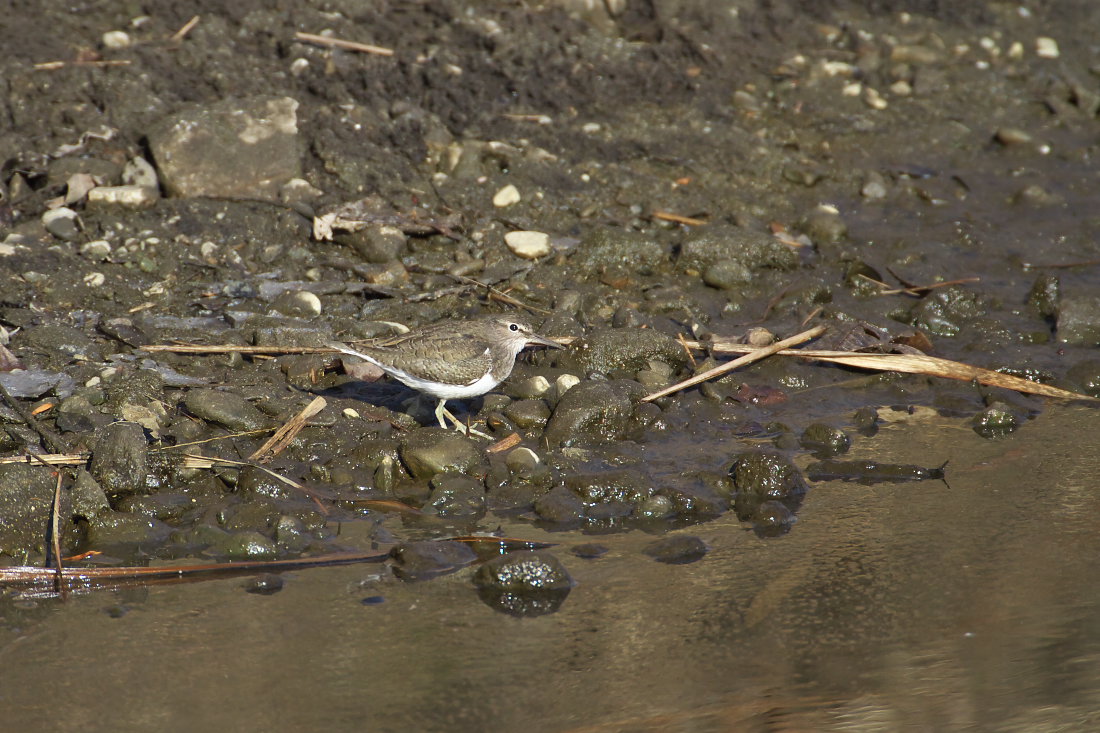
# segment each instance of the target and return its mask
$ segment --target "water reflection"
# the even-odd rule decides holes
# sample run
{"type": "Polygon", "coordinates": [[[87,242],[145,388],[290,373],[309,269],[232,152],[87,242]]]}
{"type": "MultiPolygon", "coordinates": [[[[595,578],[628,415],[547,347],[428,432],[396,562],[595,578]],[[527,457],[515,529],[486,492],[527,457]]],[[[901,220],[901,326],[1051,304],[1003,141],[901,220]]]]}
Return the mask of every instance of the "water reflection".
{"type": "Polygon", "coordinates": [[[855,447],[883,461],[910,464],[950,458],[950,487],[939,481],[902,484],[825,482],[811,485],[789,534],[762,540],[730,515],[686,529],[711,548],[705,557],[687,566],[657,563],[641,552],[655,538],[638,531],[599,538],[607,553],[587,560],[569,551],[592,538],[572,533],[548,534],[521,522],[500,528],[509,535],[561,543],[552,550],[577,582],[564,604],[506,603],[518,616],[481,603],[469,568],[422,583],[403,583],[374,565],[328,568],[283,574],[283,591],[267,596],[250,593],[243,579],[70,598],[69,602],[0,600],[0,693],[10,729],[225,729],[630,731],[765,729],[1092,729],[1100,709],[1100,507],[1094,437],[1100,430],[1100,414],[1090,408],[1054,406],[1007,438],[984,440],[959,421],[931,417],[887,427],[855,447]]]}

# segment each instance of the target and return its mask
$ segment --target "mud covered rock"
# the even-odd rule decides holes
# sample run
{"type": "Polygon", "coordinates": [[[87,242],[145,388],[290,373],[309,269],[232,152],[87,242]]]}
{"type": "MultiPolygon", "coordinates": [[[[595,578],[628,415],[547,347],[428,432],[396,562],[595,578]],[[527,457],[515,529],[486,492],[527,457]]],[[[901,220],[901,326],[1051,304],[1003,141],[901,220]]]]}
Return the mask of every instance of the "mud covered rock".
{"type": "Polygon", "coordinates": [[[453,541],[414,541],[400,544],[391,549],[390,556],[394,559],[393,570],[395,575],[404,580],[424,580],[454,572],[477,561],[477,554],[465,543],[453,541]]]}
{"type": "Polygon", "coordinates": [[[959,286],[951,286],[933,291],[912,308],[908,315],[908,323],[937,336],[955,336],[962,332],[967,324],[985,313],[985,309],[975,294],[959,286]]]}
{"type": "Polygon", "coordinates": [[[207,104],[190,105],[174,112],[149,132],[149,145],[160,172],[160,178],[169,195],[180,197],[208,196],[277,198],[281,187],[290,180],[301,176],[297,136],[297,101],[286,97],[256,97],[249,99],[227,99],[207,104]]]}
{"type": "Polygon", "coordinates": [[[572,474],[565,477],[565,486],[579,498],[585,507],[585,514],[592,518],[606,518],[629,515],[654,494],[655,489],[648,477],[640,471],[629,469],[572,474]]]}
{"type": "Polygon", "coordinates": [[[271,426],[274,422],[262,413],[251,403],[236,393],[211,389],[195,389],[188,392],[183,402],[185,408],[193,415],[209,422],[215,423],[231,430],[244,431],[263,429],[271,426]]]}
{"type": "Polygon", "coordinates": [[[818,457],[826,457],[841,454],[847,452],[851,445],[851,439],[843,430],[823,423],[814,423],[807,427],[803,432],[800,439],[801,446],[812,452],[818,457]]]}
{"type": "Polygon", "coordinates": [[[1059,302],[1056,323],[1057,337],[1059,341],[1067,344],[1081,346],[1100,346],[1100,295],[1083,294],[1063,295],[1059,302]]]}
{"type": "Polygon", "coordinates": [[[485,485],[481,480],[462,475],[445,474],[436,476],[431,480],[432,491],[423,508],[424,512],[435,513],[442,517],[459,518],[472,518],[484,515],[486,508],[485,485]]]}
{"type": "Polygon", "coordinates": [[[752,521],[760,527],[770,526],[769,516],[771,509],[763,505],[768,502],[779,502],[792,513],[796,513],[807,490],[807,485],[800,471],[789,459],[779,453],[757,452],[748,452],[739,454],[730,470],[736,489],[734,508],[741,521],[752,521]]]}
{"type": "Polygon", "coordinates": [[[580,383],[565,393],[554,411],[543,435],[544,440],[550,447],[600,443],[623,438],[630,431],[633,402],[644,396],[644,389],[635,381],[615,380],[606,382],[590,381],[580,383]]]}
{"type": "Polygon", "coordinates": [[[114,554],[128,554],[139,548],[149,551],[163,543],[174,530],[168,525],[151,517],[107,510],[99,512],[87,520],[86,543],[90,549],[107,550],[114,554]]]}
{"type": "Polygon", "coordinates": [[[91,454],[89,469],[91,475],[110,497],[116,498],[145,491],[149,472],[148,446],[143,428],[136,423],[123,421],[110,424],[97,431],[91,454]]]}
{"type": "Polygon", "coordinates": [[[471,440],[454,432],[440,428],[425,428],[410,432],[403,440],[399,449],[401,461],[415,479],[429,479],[438,474],[446,473],[463,474],[470,474],[483,468],[484,458],[477,445],[471,440]]]}
{"type": "Polygon", "coordinates": [[[648,367],[651,360],[658,360],[675,367],[681,366],[687,361],[683,346],[674,339],[652,329],[631,328],[594,330],[573,344],[566,359],[575,362],[580,369],[587,373],[607,374],[613,370],[622,369],[634,372],[648,367]]]}
{"type": "Polygon", "coordinates": [[[680,267],[704,271],[708,266],[721,262],[734,262],[750,269],[764,269],[789,270],[796,268],[799,263],[798,255],[789,247],[782,244],[769,234],[735,227],[711,227],[690,235],[682,244],[677,262],[680,267]]]}
{"type": "MultiPolygon", "coordinates": [[[[0,464],[0,554],[23,561],[24,555],[43,553],[46,546],[46,530],[49,520],[56,480],[44,466],[34,466],[23,464],[0,464]]],[[[68,505],[67,492],[63,492],[64,504],[61,516],[69,516],[71,511],[68,505]]]]}
{"type": "Polygon", "coordinates": [[[573,262],[583,268],[596,270],[611,267],[624,267],[645,272],[650,270],[668,259],[668,255],[664,247],[656,241],[644,235],[621,229],[601,228],[593,231],[582,240],[572,258],[573,262]]]}

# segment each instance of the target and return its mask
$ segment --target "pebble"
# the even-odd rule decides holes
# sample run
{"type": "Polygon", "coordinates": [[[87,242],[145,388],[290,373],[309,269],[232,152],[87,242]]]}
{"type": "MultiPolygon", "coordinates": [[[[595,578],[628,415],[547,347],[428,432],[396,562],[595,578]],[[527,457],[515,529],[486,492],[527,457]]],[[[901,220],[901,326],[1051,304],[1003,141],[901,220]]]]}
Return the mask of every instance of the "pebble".
{"type": "Polygon", "coordinates": [[[145,186],[135,185],[120,185],[122,186],[99,187],[90,190],[87,195],[88,206],[101,205],[111,205],[132,208],[142,208],[151,206],[159,199],[158,189],[145,186]]]}
{"type": "Polygon", "coordinates": [[[525,259],[537,259],[551,253],[552,249],[549,235],[543,232],[531,231],[513,231],[505,235],[505,243],[514,254],[525,259]]]}
{"type": "Polygon", "coordinates": [[[1041,58],[1052,59],[1058,58],[1060,54],[1059,46],[1053,38],[1047,37],[1038,37],[1035,42],[1037,55],[1041,58]]]}
{"type": "Polygon", "coordinates": [[[127,185],[141,186],[155,189],[159,188],[159,182],[155,169],[150,162],[140,156],[136,156],[127,162],[123,168],[122,175],[122,182],[127,185]]]}
{"type": "Polygon", "coordinates": [[[497,191],[492,200],[494,205],[499,208],[505,208],[521,201],[521,197],[520,193],[515,185],[509,184],[497,191]]]}
{"type": "Polygon", "coordinates": [[[103,260],[107,259],[110,255],[112,249],[111,244],[106,240],[105,239],[94,240],[83,245],[80,249],[80,253],[85,256],[96,259],[103,260]]]}
{"type": "Polygon", "coordinates": [[[63,240],[72,241],[79,237],[80,232],[77,223],[77,213],[67,207],[60,207],[45,212],[41,218],[42,224],[49,233],[63,240]]]}
{"type": "Polygon", "coordinates": [[[102,43],[105,48],[113,50],[120,50],[130,47],[132,42],[130,36],[125,31],[113,30],[104,33],[101,38],[102,43]]]}
{"type": "Polygon", "coordinates": [[[1031,135],[1025,131],[1017,128],[1007,127],[1001,127],[995,133],[995,140],[1005,146],[1024,144],[1030,143],[1033,139],[1031,135]]]}

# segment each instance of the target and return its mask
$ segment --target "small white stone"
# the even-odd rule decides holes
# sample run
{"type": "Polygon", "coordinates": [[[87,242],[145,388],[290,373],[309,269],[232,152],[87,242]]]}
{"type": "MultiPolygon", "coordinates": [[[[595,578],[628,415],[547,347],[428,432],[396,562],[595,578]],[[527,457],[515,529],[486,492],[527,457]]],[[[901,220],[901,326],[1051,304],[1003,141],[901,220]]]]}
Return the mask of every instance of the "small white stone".
{"type": "Polygon", "coordinates": [[[322,311],[322,304],[320,298],[312,292],[303,290],[294,293],[293,297],[297,302],[301,304],[302,309],[307,313],[313,315],[320,315],[322,311]]]}
{"type": "Polygon", "coordinates": [[[112,249],[111,245],[107,240],[99,239],[84,244],[80,249],[81,254],[91,258],[103,260],[109,257],[112,249]]]}
{"type": "Polygon", "coordinates": [[[102,381],[99,376],[93,376],[85,382],[85,386],[90,388],[98,386],[102,381]]]}
{"type": "Polygon", "coordinates": [[[543,232],[529,231],[514,231],[506,234],[504,238],[507,245],[512,252],[518,256],[527,259],[536,259],[548,255],[552,250],[549,235],[543,232]]]}
{"type": "Polygon", "coordinates": [[[866,87],[864,91],[863,99],[866,105],[877,110],[884,110],[888,105],[887,100],[875,89],[871,87],[866,87]]]}
{"type": "Polygon", "coordinates": [[[1010,59],[1015,60],[1023,59],[1024,54],[1024,45],[1018,41],[1011,43],[1005,55],[1010,59]]]}
{"type": "Polygon", "coordinates": [[[212,259],[218,250],[218,245],[211,241],[204,241],[200,246],[200,254],[205,259],[212,259]]]}
{"type": "Polygon", "coordinates": [[[117,50],[128,48],[132,43],[129,35],[123,31],[116,30],[106,32],[102,35],[101,40],[104,47],[108,49],[117,50]]]}
{"type": "Polygon", "coordinates": [[[841,92],[845,96],[855,97],[861,94],[863,87],[860,82],[852,82],[845,84],[841,92]]]}
{"type": "Polygon", "coordinates": [[[497,191],[492,200],[495,207],[502,208],[510,206],[521,201],[521,196],[516,186],[509,184],[497,191]]]}
{"type": "Polygon", "coordinates": [[[1038,37],[1036,40],[1036,53],[1041,58],[1053,59],[1059,57],[1060,53],[1057,42],[1053,38],[1047,37],[1038,37]]]}
{"type": "Polygon", "coordinates": [[[309,69],[310,64],[307,59],[299,57],[292,62],[290,66],[290,71],[292,75],[296,77],[302,75],[305,71],[309,69]]]}
{"type": "Polygon", "coordinates": [[[87,201],[89,206],[98,205],[115,205],[130,208],[141,208],[151,206],[157,201],[159,195],[156,189],[144,186],[134,185],[124,185],[122,186],[98,187],[88,192],[87,201]]]}
{"type": "Polygon", "coordinates": [[[356,419],[360,417],[360,414],[355,409],[351,408],[343,408],[342,414],[346,417],[350,419],[356,419]]]}
{"type": "Polygon", "coordinates": [[[589,134],[594,134],[598,132],[602,129],[600,124],[595,122],[589,122],[583,124],[581,128],[582,132],[589,134]]]}
{"type": "Polygon", "coordinates": [[[141,186],[156,189],[160,186],[155,167],[144,158],[140,156],[136,156],[128,161],[123,168],[122,177],[123,184],[141,186]]]}
{"type": "Polygon", "coordinates": [[[903,97],[910,96],[913,90],[909,82],[905,80],[899,80],[890,85],[890,92],[896,96],[903,97]]]}
{"type": "Polygon", "coordinates": [[[554,387],[554,394],[555,398],[559,399],[570,389],[580,383],[580,378],[571,374],[562,374],[555,380],[554,387]]]}
{"type": "Polygon", "coordinates": [[[83,281],[86,284],[92,287],[98,287],[104,284],[105,280],[105,274],[98,272],[92,272],[84,276],[83,281]]]}
{"type": "Polygon", "coordinates": [[[539,456],[529,448],[522,446],[515,449],[509,453],[505,460],[506,464],[514,471],[533,468],[541,463],[539,456]]]}

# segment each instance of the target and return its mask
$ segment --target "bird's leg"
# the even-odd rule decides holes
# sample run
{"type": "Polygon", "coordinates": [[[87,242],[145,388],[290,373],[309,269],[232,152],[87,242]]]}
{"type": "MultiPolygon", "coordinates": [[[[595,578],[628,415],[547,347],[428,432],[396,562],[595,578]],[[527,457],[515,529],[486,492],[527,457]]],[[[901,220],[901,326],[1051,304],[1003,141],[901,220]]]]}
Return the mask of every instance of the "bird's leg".
{"type": "Polygon", "coordinates": [[[445,400],[440,400],[437,406],[435,413],[442,428],[447,429],[444,417],[452,421],[455,430],[467,435],[476,435],[487,439],[492,440],[491,436],[466,425],[456,418],[450,411],[445,408],[445,400]]]}

